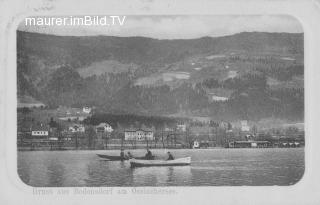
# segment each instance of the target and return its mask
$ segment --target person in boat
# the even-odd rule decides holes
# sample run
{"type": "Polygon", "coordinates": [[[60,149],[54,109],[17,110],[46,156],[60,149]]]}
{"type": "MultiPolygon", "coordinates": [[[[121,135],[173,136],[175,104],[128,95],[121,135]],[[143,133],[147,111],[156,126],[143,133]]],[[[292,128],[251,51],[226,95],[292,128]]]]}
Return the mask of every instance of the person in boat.
{"type": "Polygon", "coordinates": [[[153,159],[153,157],[152,153],[148,148],[147,150],[147,154],[146,152],[145,158],[149,160],[153,159]]]}
{"type": "Polygon", "coordinates": [[[133,157],[133,155],[129,152],[127,152],[126,158],[128,159],[132,159],[133,157]]]}
{"type": "Polygon", "coordinates": [[[173,155],[169,152],[167,152],[168,156],[168,159],[166,160],[174,160],[174,159],[173,155]]]}

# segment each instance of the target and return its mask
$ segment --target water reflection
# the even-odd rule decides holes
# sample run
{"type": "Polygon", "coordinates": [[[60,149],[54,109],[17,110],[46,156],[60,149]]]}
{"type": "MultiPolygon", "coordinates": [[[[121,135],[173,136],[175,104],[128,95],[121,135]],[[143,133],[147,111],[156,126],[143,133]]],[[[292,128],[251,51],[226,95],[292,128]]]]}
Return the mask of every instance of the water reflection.
{"type": "Polygon", "coordinates": [[[47,167],[47,174],[48,182],[47,186],[58,187],[59,187],[63,186],[65,174],[65,167],[56,159],[51,159],[50,161],[49,159],[49,164],[47,167]]]}
{"type": "Polygon", "coordinates": [[[185,166],[179,167],[144,167],[134,168],[132,169],[133,175],[133,183],[137,185],[138,186],[158,186],[179,185],[185,185],[192,177],[191,170],[190,166],[185,166]]]}
{"type": "Polygon", "coordinates": [[[128,162],[111,161],[101,160],[94,160],[96,161],[91,161],[87,166],[87,176],[89,176],[85,179],[86,185],[87,186],[130,186],[131,183],[132,185],[132,173],[129,167],[129,166],[128,162]]]}
{"type": "Polygon", "coordinates": [[[30,176],[31,169],[30,171],[30,166],[28,166],[26,161],[22,160],[19,160],[19,157],[18,160],[18,174],[20,178],[23,182],[27,184],[31,184],[30,181],[31,177],[30,176]]]}
{"type": "MultiPolygon", "coordinates": [[[[48,186],[54,187],[73,186],[224,186],[229,185],[233,186],[242,185],[290,185],[295,183],[300,180],[304,172],[304,149],[245,149],[195,150],[172,150],[176,158],[184,156],[192,156],[192,161],[191,166],[173,167],[147,167],[131,168],[128,161],[121,162],[100,160],[96,155],[97,151],[40,151],[18,152],[18,173],[22,181],[31,186],[43,187],[48,186]]],[[[156,155],[162,157],[161,154],[165,157],[163,150],[152,150],[156,155]]],[[[137,150],[135,154],[138,156],[143,154],[144,150],[137,150]]],[[[117,154],[117,151],[103,151],[111,155],[117,154]]]]}

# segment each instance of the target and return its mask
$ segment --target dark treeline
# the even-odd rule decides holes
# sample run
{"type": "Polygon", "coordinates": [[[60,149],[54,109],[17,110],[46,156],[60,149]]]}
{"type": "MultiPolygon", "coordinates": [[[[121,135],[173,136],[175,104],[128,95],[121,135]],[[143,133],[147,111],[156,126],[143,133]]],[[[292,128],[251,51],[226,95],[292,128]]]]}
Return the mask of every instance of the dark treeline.
{"type": "Polygon", "coordinates": [[[267,75],[281,81],[286,81],[291,80],[293,76],[302,75],[304,74],[304,66],[302,65],[293,65],[289,66],[285,66],[283,67],[275,66],[270,66],[270,68],[266,69],[265,68],[261,69],[262,68],[257,68],[258,70],[266,75],[267,75]]]}
{"type": "Polygon", "coordinates": [[[84,123],[90,125],[97,125],[100,123],[105,122],[109,123],[112,127],[117,128],[119,129],[120,127],[127,128],[133,127],[134,128],[141,128],[142,124],[150,128],[154,127],[157,129],[172,128],[176,125],[176,123],[181,121],[184,119],[178,118],[173,118],[157,116],[146,116],[130,114],[120,114],[122,115],[117,114],[99,113],[100,114],[95,114],[88,118],[84,120],[84,123]]]}
{"type": "Polygon", "coordinates": [[[230,78],[223,81],[220,81],[214,78],[209,78],[204,80],[201,84],[208,88],[223,88],[237,90],[241,90],[251,88],[255,88],[264,89],[267,87],[267,83],[266,76],[261,73],[259,74],[254,74],[248,73],[234,78],[230,78]]]}
{"type": "MultiPolygon", "coordinates": [[[[184,124],[190,127],[201,127],[208,126],[214,128],[216,128],[226,122],[222,122],[211,120],[204,122],[194,120],[187,118],[169,117],[159,116],[147,116],[131,114],[119,114],[101,113],[97,113],[85,119],[83,123],[87,125],[91,125],[95,126],[101,123],[106,122],[111,125],[114,129],[118,129],[118,131],[123,132],[124,129],[128,129],[133,128],[133,129],[142,128],[152,128],[156,130],[154,131],[159,131],[164,130],[167,128],[175,132],[177,128],[177,124],[184,124]]],[[[232,129],[232,125],[228,121],[226,129],[232,129]]]]}

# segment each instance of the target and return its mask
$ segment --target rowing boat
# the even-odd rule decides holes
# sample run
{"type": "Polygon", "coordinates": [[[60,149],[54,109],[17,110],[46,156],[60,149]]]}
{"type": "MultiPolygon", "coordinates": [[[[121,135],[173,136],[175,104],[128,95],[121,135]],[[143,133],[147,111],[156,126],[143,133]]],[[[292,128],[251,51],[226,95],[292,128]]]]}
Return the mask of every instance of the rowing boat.
{"type": "Polygon", "coordinates": [[[127,160],[125,159],[120,156],[114,156],[99,154],[96,155],[100,157],[100,158],[107,159],[111,161],[118,161],[127,160]]]}
{"type": "MultiPolygon", "coordinates": [[[[128,158],[124,158],[120,156],[113,156],[101,154],[97,154],[97,156],[99,156],[101,158],[106,159],[110,161],[118,161],[129,160],[128,158]]],[[[135,157],[135,159],[143,160],[147,160],[146,159],[145,157],[135,157]]],[[[152,156],[152,159],[154,159],[154,156],[152,156]]]]}
{"type": "Polygon", "coordinates": [[[186,157],[184,158],[180,158],[173,160],[147,160],[131,159],[129,160],[131,167],[142,167],[159,166],[183,166],[190,165],[191,163],[191,157],[186,157]]]}

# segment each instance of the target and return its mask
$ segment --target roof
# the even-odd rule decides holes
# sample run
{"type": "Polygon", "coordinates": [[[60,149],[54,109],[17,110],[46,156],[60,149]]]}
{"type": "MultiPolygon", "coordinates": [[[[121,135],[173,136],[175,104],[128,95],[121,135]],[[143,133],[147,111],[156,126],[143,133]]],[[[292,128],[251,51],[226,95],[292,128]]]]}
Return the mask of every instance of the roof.
{"type": "Polygon", "coordinates": [[[142,131],[148,132],[152,132],[154,131],[150,128],[146,128],[141,130],[144,130],[142,131]]]}
{"type": "Polygon", "coordinates": [[[111,126],[107,123],[100,123],[100,124],[95,127],[102,127],[111,126]]]}
{"type": "Polygon", "coordinates": [[[43,126],[39,125],[35,125],[33,126],[32,126],[31,130],[34,131],[48,131],[49,129],[50,128],[46,125],[41,125],[43,126]]]}
{"type": "Polygon", "coordinates": [[[73,124],[68,127],[85,127],[83,125],[79,124],[73,124]]]}
{"type": "Polygon", "coordinates": [[[125,132],[136,132],[136,130],[134,129],[126,129],[125,132]]]}
{"type": "Polygon", "coordinates": [[[138,128],[140,129],[126,129],[125,132],[135,132],[139,131],[148,132],[153,132],[153,130],[149,128],[143,128],[145,129],[138,128]]]}

